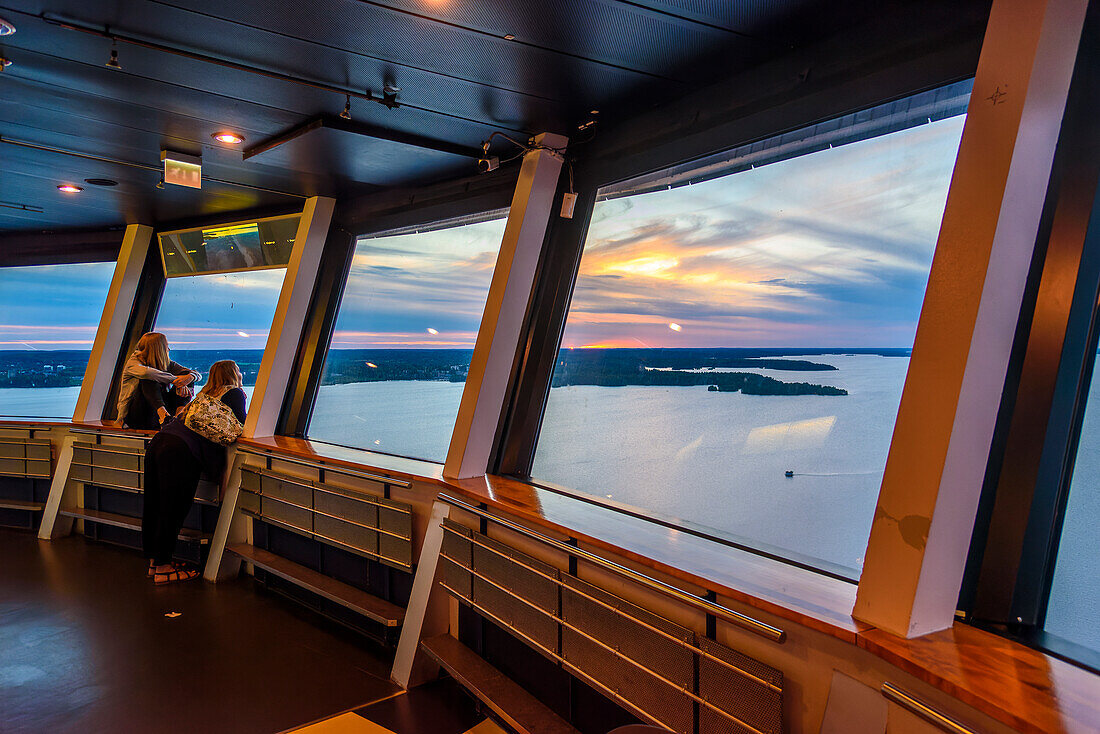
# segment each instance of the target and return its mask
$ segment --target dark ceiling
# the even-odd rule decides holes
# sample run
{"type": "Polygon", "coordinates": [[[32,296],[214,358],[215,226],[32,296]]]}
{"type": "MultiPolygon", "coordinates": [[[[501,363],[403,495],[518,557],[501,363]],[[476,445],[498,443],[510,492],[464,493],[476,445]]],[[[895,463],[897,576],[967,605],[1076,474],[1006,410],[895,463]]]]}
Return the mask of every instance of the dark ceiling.
{"type": "MultiPolygon", "coordinates": [[[[0,74],[0,230],[33,230],[159,222],[253,207],[289,205],[316,194],[346,197],[390,187],[427,183],[474,173],[473,158],[334,129],[317,129],[284,145],[243,160],[241,150],[323,115],[339,114],[350,91],[352,119],[383,129],[476,149],[493,130],[521,137],[544,130],[568,134],[599,109],[601,121],[622,117],[689,92],[832,33],[890,4],[815,0],[487,0],[311,0],[187,0],[0,0],[0,16],[17,27],[16,34],[0,38],[0,55],[14,62],[0,74]],[[158,189],[161,148],[203,156],[202,191],[171,186],[158,189]],[[243,134],[246,143],[236,147],[216,143],[210,135],[226,128],[243,134]],[[399,87],[396,110],[362,98],[381,96],[384,84],[399,87]],[[108,189],[82,183],[87,178],[110,178],[120,183],[108,189]],[[65,195],[56,189],[61,182],[85,186],[82,193],[65,195]],[[120,70],[105,67],[115,36],[120,70]]],[[[512,149],[495,142],[494,151],[506,156],[512,149]]]]}

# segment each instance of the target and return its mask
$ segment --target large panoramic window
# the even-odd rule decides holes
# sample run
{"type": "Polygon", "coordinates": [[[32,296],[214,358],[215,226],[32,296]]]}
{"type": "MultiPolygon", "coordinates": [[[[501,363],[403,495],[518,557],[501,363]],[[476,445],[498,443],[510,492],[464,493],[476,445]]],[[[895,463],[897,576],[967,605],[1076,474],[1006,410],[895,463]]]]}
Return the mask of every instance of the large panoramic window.
{"type": "Polygon", "coordinates": [[[923,112],[903,130],[893,108],[882,113],[891,131],[869,138],[856,132],[876,116],[823,128],[836,147],[811,141],[805,153],[792,158],[786,150],[814,134],[792,135],[726,160],[726,175],[714,176],[722,161],[692,170],[673,170],[599,192],[553,377],[531,473],[533,479],[574,491],[855,580],[863,559],[964,119],[947,114],[929,123],[923,112]]]}
{"type": "Polygon", "coordinates": [[[0,415],[71,419],[114,271],[114,262],[0,268],[0,415]]]}
{"type": "Polygon", "coordinates": [[[1079,440],[1045,620],[1045,631],[1100,654],[1100,557],[1096,544],[1096,522],[1100,515],[1100,396],[1100,373],[1094,369],[1079,440]]]}
{"type": "Polygon", "coordinates": [[[235,360],[241,369],[245,392],[251,397],[286,269],[275,269],[168,278],[153,330],[165,333],[168,340],[172,359],[180,364],[201,371],[205,377],[212,362],[227,359],[235,360]]]}
{"type": "Polygon", "coordinates": [[[358,242],[307,434],[313,439],[437,462],[445,460],[506,220],[496,219],[462,226],[362,239],[358,242]]]}

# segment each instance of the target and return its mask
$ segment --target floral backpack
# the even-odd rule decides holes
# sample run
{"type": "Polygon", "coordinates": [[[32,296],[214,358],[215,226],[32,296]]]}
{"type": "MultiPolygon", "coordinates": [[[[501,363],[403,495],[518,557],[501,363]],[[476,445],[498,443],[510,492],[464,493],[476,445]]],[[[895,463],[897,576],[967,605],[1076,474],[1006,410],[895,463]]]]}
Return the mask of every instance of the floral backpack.
{"type": "Polygon", "coordinates": [[[201,436],[225,447],[237,440],[243,431],[243,426],[230,407],[208,393],[200,393],[188,407],[184,420],[184,425],[201,436]]]}

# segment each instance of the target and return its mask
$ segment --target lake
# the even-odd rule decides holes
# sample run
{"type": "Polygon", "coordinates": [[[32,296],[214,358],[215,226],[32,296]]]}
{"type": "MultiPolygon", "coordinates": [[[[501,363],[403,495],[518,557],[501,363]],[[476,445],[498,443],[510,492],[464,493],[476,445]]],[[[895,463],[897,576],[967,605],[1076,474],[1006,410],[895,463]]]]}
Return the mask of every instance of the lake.
{"type": "MultiPolygon", "coordinates": [[[[758,396],[708,391],[706,387],[559,387],[551,390],[533,471],[535,478],[689,523],[710,532],[858,577],[909,359],[868,355],[813,355],[810,359],[838,367],[832,372],[753,371],[787,381],[806,381],[848,389],[849,396],[758,396]]],[[[439,461],[445,457],[463,388],[458,382],[390,381],[322,386],[309,435],[315,439],[439,461]]],[[[1096,492],[1096,477],[1100,476],[1100,399],[1088,405],[1046,629],[1100,650],[1096,602],[1100,597],[1100,555],[1096,552],[1095,529],[1100,518],[1100,493],[1096,492]]],[[[79,388],[15,388],[0,390],[2,413],[69,417],[79,388]]],[[[1093,389],[1096,393],[1100,372],[1094,374],[1093,389]]]]}

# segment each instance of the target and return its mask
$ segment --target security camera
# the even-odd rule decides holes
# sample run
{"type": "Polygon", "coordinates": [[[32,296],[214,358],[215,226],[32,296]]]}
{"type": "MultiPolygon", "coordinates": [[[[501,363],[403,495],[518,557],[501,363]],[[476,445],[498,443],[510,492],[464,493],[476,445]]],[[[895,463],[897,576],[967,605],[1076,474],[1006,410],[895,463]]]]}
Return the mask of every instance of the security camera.
{"type": "Polygon", "coordinates": [[[500,161],[498,157],[483,157],[478,160],[478,172],[485,173],[498,169],[500,161]]]}

